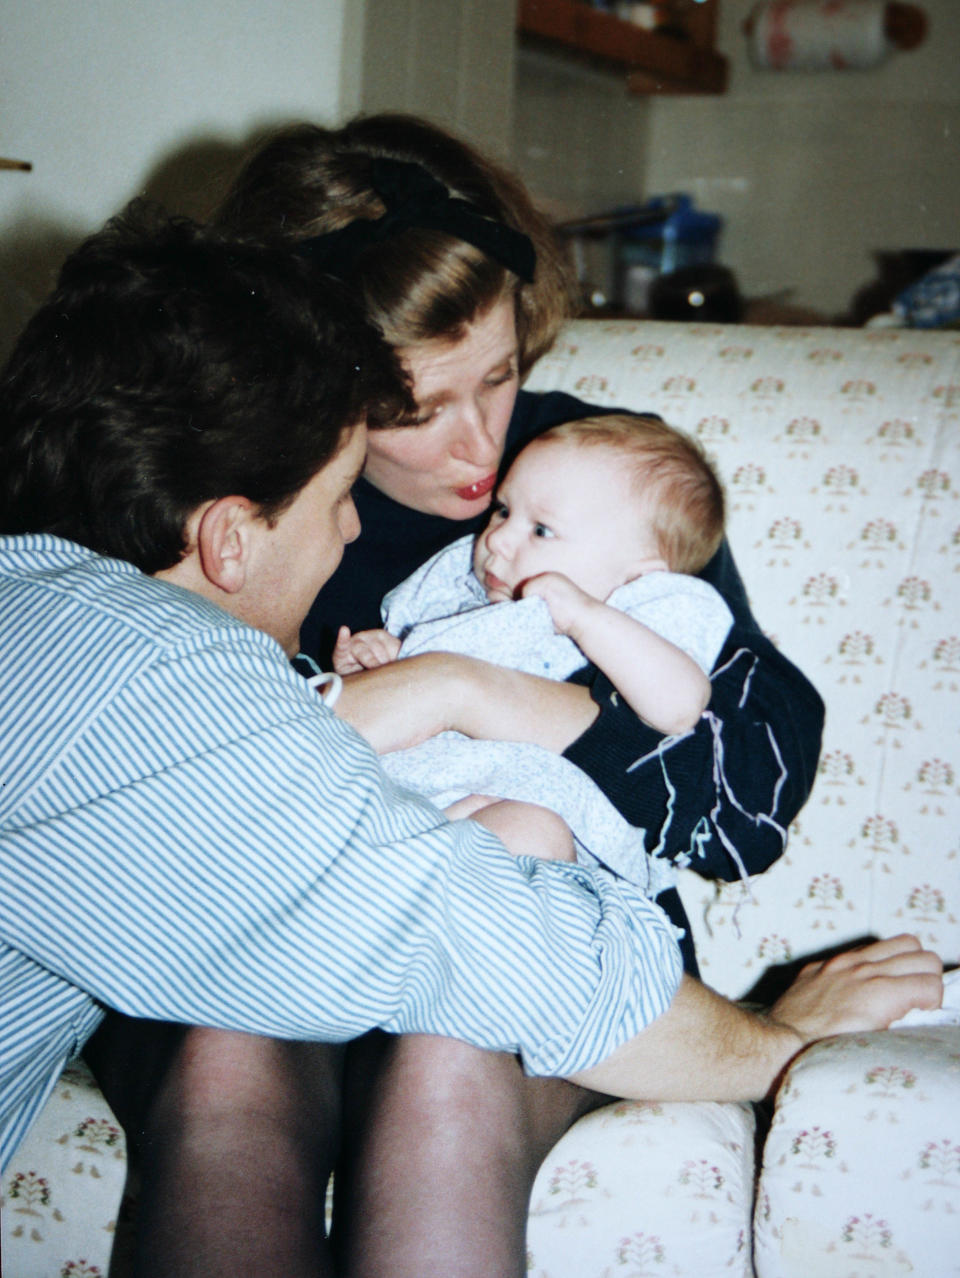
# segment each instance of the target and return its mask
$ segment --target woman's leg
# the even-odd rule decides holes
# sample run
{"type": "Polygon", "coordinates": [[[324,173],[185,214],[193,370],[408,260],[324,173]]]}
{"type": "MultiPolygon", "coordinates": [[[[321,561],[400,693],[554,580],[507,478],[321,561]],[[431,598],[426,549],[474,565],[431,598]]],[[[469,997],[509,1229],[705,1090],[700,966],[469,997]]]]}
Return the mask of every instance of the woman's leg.
{"type": "Polygon", "coordinates": [[[286,1278],[316,1278],[334,1273],[322,1227],[325,1186],[339,1142],[341,1049],[320,1045],[290,1044],[238,1033],[170,1027],[118,1020],[92,1048],[92,1065],[140,1155],[141,1187],[137,1224],[137,1273],[140,1278],[233,1278],[239,1273],[286,1278]],[[122,1085],[123,1063],[135,1086],[122,1085]]]}
{"type": "Polygon", "coordinates": [[[607,1099],[562,1081],[526,1078],[514,1056],[481,1051],[458,1041],[427,1036],[410,1036],[387,1041],[376,1074],[369,1066],[370,1041],[363,1045],[369,1059],[359,1070],[348,1061],[347,1112],[348,1165],[338,1169],[335,1192],[338,1253],[350,1278],[420,1278],[427,1273],[443,1274],[447,1278],[520,1278],[525,1272],[525,1232],[529,1196],[537,1170],[551,1147],[576,1119],[607,1099]],[[374,1079],[358,1130],[352,1124],[363,1079],[374,1079]]]}

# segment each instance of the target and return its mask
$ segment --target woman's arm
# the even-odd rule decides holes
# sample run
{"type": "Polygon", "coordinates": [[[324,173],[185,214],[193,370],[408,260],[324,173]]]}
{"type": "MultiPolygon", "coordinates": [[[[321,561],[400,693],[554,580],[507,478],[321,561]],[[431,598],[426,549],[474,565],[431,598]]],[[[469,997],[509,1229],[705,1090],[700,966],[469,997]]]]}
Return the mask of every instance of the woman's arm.
{"type": "Polygon", "coordinates": [[[457,730],[468,737],[533,743],[561,753],[588,729],[599,711],[586,688],[510,671],[477,659],[444,653],[428,653],[345,677],[335,712],[364,736],[380,754],[415,745],[445,730],[457,730]]]}
{"type": "Polygon", "coordinates": [[[784,851],[787,828],[809,795],[815,777],[823,720],[823,703],[805,677],[762,636],[735,626],[717,664],[708,709],[690,733],[671,741],[637,720],[603,676],[593,681],[591,689],[600,711],[594,723],[563,753],[602,788],[628,821],[649,831],[651,847],[671,859],[680,858],[704,878],[731,880],[765,871],[784,851]]]}
{"type": "Polygon", "coordinates": [[[671,741],[638,720],[602,673],[591,679],[591,691],[600,713],[585,733],[564,752],[566,758],[588,773],[629,822],[647,829],[650,849],[687,865],[705,878],[731,880],[765,871],[785,850],[787,828],[809,796],[816,775],[824,718],[823,700],[803,673],[765,637],[753,616],[727,542],[700,576],[717,590],[734,614],[734,623],[711,675],[711,702],[691,732],[671,741]]]}

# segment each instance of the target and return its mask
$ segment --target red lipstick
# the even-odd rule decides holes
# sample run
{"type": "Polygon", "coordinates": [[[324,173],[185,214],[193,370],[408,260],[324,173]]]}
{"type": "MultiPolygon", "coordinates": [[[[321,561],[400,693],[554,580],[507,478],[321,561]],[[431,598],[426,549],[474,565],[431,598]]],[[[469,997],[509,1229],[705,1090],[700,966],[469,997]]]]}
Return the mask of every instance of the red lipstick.
{"type": "Polygon", "coordinates": [[[476,501],[488,495],[494,488],[496,481],[496,474],[494,473],[475,483],[455,490],[456,495],[464,501],[476,501]]]}

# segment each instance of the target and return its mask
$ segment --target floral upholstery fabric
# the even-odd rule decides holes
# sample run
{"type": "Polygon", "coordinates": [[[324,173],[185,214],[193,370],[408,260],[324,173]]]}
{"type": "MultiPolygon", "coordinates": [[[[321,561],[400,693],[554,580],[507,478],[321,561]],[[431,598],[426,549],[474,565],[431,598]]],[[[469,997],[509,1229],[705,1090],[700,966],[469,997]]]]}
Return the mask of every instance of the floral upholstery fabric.
{"type": "Polygon", "coordinates": [[[125,1137],[81,1060],[67,1067],[45,1108],[5,1172],[0,1185],[0,1215],[2,1219],[2,1272],[5,1278],[100,1278],[108,1273],[127,1168],[125,1137]]]}
{"type": "MultiPolygon", "coordinates": [[[[655,411],[701,440],[726,483],[730,540],[759,623],[816,684],[827,705],[823,755],[813,795],[795,824],[783,860],[748,886],[710,884],[685,871],[681,884],[706,982],[735,998],[748,993],[767,968],[866,936],[913,931],[954,966],[960,957],[960,333],[740,327],[591,321],[575,323],[531,375],[531,389],[562,389],[599,404],[655,411]]],[[[915,1273],[940,1278],[960,1266],[960,1216],[956,1157],[960,1156],[960,1028],[871,1035],[869,1065],[831,1043],[801,1057],[778,1106],[765,1163],[755,1265],[762,1278],[915,1273]],[[839,1152],[815,1185],[781,1159],[781,1143],[815,1129],[835,1132],[839,1152]],[[875,1110],[864,1072],[910,1070],[929,1084],[900,1090],[900,1110],[875,1110]],[[950,1167],[940,1200],[910,1161],[911,1142],[950,1167]],[[879,1219],[887,1222],[888,1246],[867,1242],[879,1219]],[[831,1064],[805,1085],[821,1056],[831,1064]]],[[[537,1182],[530,1223],[532,1273],[556,1278],[679,1273],[701,1276],[752,1272],[736,1243],[743,1207],[719,1196],[698,1220],[679,1209],[675,1171],[648,1178],[641,1158],[633,1179],[622,1171],[620,1125],[603,1126],[604,1110],[574,1128],[553,1154],[584,1163],[623,1201],[628,1224],[615,1239],[585,1202],[578,1229],[594,1236],[593,1264],[572,1251],[572,1227],[537,1213],[558,1160],[551,1155],[537,1182]],[[617,1258],[616,1243],[629,1236],[658,1239],[642,1256],[617,1258]]],[[[699,1157],[715,1164],[717,1144],[705,1127],[699,1157]]],[[[665,1121],[648,1139],[669,1149],[673,1137],[665,1121]]]]}
{"type": "Polygon", "coordinates": [[[956,1028],[917,1027],[832,1039],[814,1045],[795,1062],[778,1097],[776,1114],[766,1141],[757,1200],[755,1265],[759,1278],[848,1278],[849,1273],[885,1275],[911,1274],[942,1278],[960,1274],[960,1035],[956,1028]]]}
{"type": "Polygon", "coordinates": [[[705,980],[732,997],[743,995],[767,967],[867,934],[912,930],[954,965],[960,960],[960,620],[960,334],[886,330],[779,329],[594,321],[572,325],[556,349],[534,369],[532,388],[568,390],[592,402],[655,411],[700,439],[722,475],[728,494],[730,540],[757,618],[768,634],[812,679],[828,706],[822,760],[813,796],[795,824],[786,855],[745,894],[739,883],[717,888],[687,871],[681,888],[692,920],[705,980]]]}
{"type": "Polygon", "coordinates": [[[539,1173],[532,1196],[528,1226],[528,1272],[535,1278],[553,1278],[557,1275],[584,1278],[643,1274],[748,1277],[752,1273],[750,1237],[755,1166],[753,1110],[744,1104],[622,1102],[587,1115],[555,1146],[539,1173]]]}
{"type": "MultiPolygon", "coordinates": [[[[815,792],[794,826],[784,859],[749,886],[709,884],[686,871],[681,884],[707,983],[736,998],[744,995],[769,967],[865,936],[912,930],[954,966],[960,956],[960,334],[581,321],[572,325],[530,378],[531,389],[565,389],[590,402],[654,411],[700,438],[727,484],[730,540],[759,622],[816,684],[827,704],[824,750],[815,792]]],[[[937,1278],[960,1273],[960,1028],[919,1027],[829,1041],[802,1054],[787,1076],[767,1141],[757,1204],[755,1257],[751,1240],[754,1163],[753,1113],[746,1106],[621,1103],[582,1119],[548,1156],[532,1192],[527,1271],[538,1278],[705,1278],[914,1275],[937,1278]]],[[[61,1274],[104,1273],[124,1178],[121,1145],[76,1134],[89,1118],[112,1127],[112,1114],[87,1091],[68,1119],[63,1107],[79,1076],[71,1069],[2,1181],[4,1278],[61,1278],[61,1274]]]]}

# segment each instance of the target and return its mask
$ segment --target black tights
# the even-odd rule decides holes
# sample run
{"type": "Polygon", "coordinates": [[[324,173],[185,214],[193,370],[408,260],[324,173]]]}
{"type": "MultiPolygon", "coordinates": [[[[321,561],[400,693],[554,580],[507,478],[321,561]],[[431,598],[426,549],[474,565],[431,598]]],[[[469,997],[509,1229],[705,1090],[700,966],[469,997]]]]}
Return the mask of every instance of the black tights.
{"type": "Polygon", "coordinates": [[[315,1278],[338,1274],[355,1278],[417,1278],[436,1272],[455,1278],[522,1278],[527,1207],[534,1176],[550,1148],[577,1118],[606,1099],[560,1080],[526,1079],[513,1056],[481,1051],[457,1041],[429,1036],[372,1035],[344,1050],[328,1046],[282,1043],[250,1035],[156,1025],[111,1015],[85,1053],[140,1159],[142,1190],[138,1221],[137,1278],[213,1278],[245,1272],[264,1278],[315,1278]],[[335,1228],[328,1244],[322,1220],[325,1184],[337,1164],[335,1228]]]}

